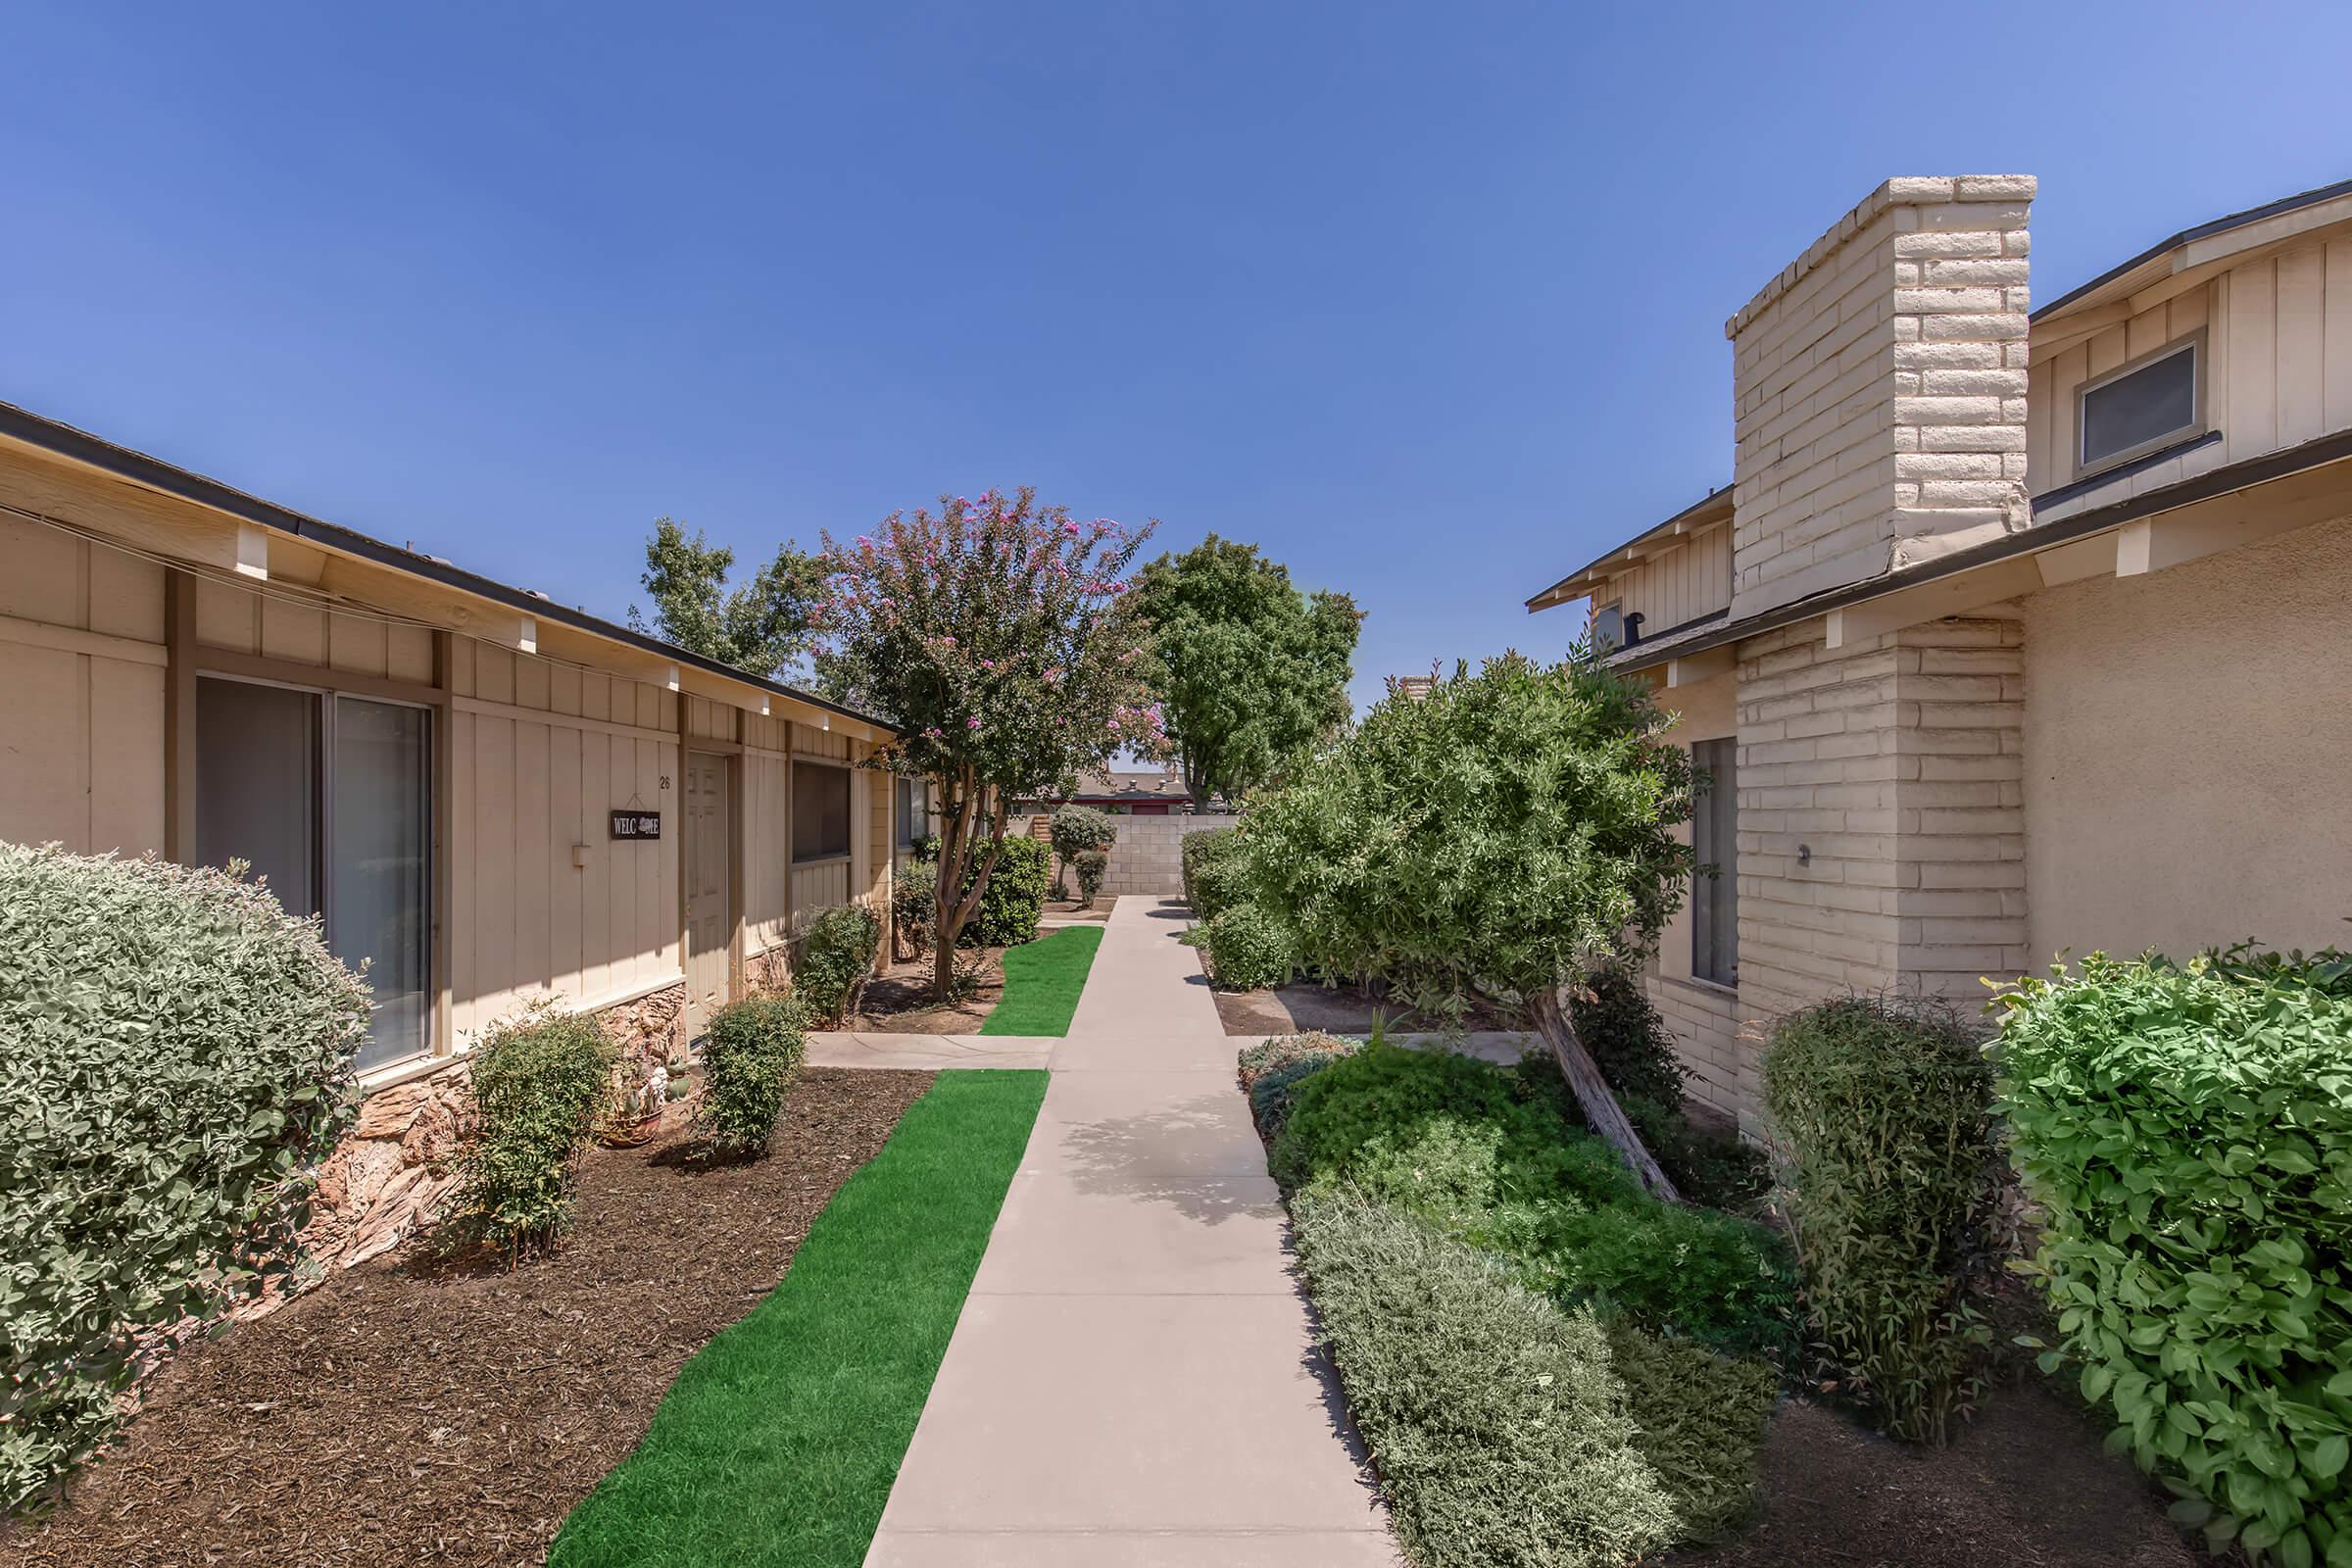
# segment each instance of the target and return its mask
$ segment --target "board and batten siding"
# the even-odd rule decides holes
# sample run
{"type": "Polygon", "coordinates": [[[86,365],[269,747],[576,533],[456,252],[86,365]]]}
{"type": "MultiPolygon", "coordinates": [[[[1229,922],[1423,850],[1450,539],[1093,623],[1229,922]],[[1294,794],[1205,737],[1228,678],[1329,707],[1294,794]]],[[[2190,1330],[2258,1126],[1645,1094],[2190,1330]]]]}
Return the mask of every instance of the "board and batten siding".
{"type": "MultiPolygon", "coordinates": [[[[2248,261],[2081,339],[2035,354],[2029,380],[2028,489],[2038,494],[2070,484],[2077,478],[2079,393],[2083,383],[2202,330],[2206,333],[2205,420],[2223,439],[2035,512],[2038,522],[2162,488],[2209,470],[2352,428],[2352,237],[2295,246],[2248,261]]],[[[2068,331],[2063,316],[2045,325],[2052,336],[2068,331]]]]}
{"type": "Polygon", "coordinates": [[[166,574],[161,564],[42,523],[0,514],[0,840],[36,844],[54,841],[76,853],[161,854],[166,846],[166,574]]]}
{"type": "Polygon", "coordinates": [[[1727,524],[1714,527],[1611,578],[1606,589],[1592,596],[1596,607],[1617,601],[1626,614],[1642,613],[1643,636],[1653,636],[1730,606],[1732,594],[1732,530],[1727,524]]]}

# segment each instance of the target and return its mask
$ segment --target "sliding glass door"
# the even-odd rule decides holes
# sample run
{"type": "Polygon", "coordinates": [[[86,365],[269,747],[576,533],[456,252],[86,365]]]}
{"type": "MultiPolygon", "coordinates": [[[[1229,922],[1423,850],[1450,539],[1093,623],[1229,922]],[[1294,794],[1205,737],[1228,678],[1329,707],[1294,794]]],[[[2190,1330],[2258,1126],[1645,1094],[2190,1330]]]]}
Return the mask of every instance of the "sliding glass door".
{"type": "Polygon", "coordinates": [[[363,1070],[422,1054],[430,1048],[431,772],[429,709],[238,680],[207,677],[198,682],[198,852],[205,863],[247,860],[291,913],[322,913],[329,951],[356,970],[364,961],[375,1004],[369,1036],[358,1054],[363,1070]]]}

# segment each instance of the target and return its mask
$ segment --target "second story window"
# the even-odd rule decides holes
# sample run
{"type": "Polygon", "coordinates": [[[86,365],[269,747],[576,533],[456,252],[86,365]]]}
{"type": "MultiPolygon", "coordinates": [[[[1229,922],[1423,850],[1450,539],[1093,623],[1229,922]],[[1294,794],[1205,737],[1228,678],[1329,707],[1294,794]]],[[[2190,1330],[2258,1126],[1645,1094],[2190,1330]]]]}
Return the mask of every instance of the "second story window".
{"type": "Polygon", "coordinates": [[[2084,383],[2078,394],[2079,473],[2087,474],[2139,457],[2204,431],[2202,370],[2203,341],[2201,333],[2084,383]]]}
{"type": "Polygon", "coordinates": [[[1592,638],[1595,649],[1604,654],[1621,647],[1624,642],[1624,630],[1621,602],[1595,607],[1592,617],[1592,638]]]}

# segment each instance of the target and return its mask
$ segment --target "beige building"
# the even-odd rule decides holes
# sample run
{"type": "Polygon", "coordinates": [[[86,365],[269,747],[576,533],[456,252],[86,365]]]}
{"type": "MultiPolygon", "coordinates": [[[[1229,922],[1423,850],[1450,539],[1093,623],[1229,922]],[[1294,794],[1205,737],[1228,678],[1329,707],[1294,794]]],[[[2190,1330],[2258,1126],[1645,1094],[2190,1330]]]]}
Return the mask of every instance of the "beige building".
{"type": "Polygon", "coordinates": [[[902,795],[890,773],[857,768],[890,734],[882,722],[429,558],[287,510],[10,406],[0,405],[0,839],[206,863],[247,859],[293,909],[318,912],[337,956],[368,965],[377,1010],[361,1061],[367,1117],[328,1181],[328,1198],[370,1237],[368,1212],[427,1185],[424,1167],[445,1145],[462,1056],[491,1023],[542,996],[598,1015],[632,1054],[657,1062],[682,1047],[720,1003],[783,977],[791,937],[817,909],[857,901],[886,914],[902,795]]]}
{"type": "Polygon", "coordinates": [[[2279,948],[2352,943],[2352,182],[2303,194],[2185,230],[2030,313],[2030,176],[1890,179],[1733,315],[1734,481],[1531,598],[1531,612],[1583,601],[1614,665],[1649,674],[1714,784],[1691,824],[1703,863],[1715,865],[1665,941],[1648,987],[1682,1041],[1699,1098],[1753,1121],[1760,1041],[1778,1013],[1834,993],[1888,989],[1943,995],[1973,1008],[1994,979],[2094,950],[2189,952],[2252,936],[2279,948]]]}

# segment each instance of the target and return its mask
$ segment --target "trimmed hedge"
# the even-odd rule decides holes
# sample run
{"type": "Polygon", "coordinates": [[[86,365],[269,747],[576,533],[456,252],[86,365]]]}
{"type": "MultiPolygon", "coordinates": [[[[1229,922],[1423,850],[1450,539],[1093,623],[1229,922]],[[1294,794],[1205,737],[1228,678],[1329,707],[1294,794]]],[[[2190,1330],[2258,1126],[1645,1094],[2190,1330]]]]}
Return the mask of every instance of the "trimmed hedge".
{"type": "Polygon", "coordinates": [[[704,1045],[705,1092],[698,1114],[710,1147],[722,1152],[758,1155],[765,1152],[806,1048],[805,1017],[797,1002],[779,997],[752,997],[725,1005],[712,1017],[704,1045]]]}
{"type": "Polygon", "coordinates": [[[1187,834],[1182,841],[1180,858],[1184,895],[1197,919],[1204,923],[1245,897],[1241,882],[1244,842],[1239,828],[1229,827],[1187,834]]]}
{"type": "Polygon", "coordinates": [[[612,1092],[611,1070],[615,1049],[593,1018],[540,1008],[495,1025],[470,1055],[469,1076],[476,1116],[475,1136],[459,1153],[460,1178],[449,1218],[457,1234],[487,1243],[513,1257],[552,1246],[569,1225],[580,1156],[612,1092]]]}
{"type": "Polygon", "coordinates": [[[1396,1209],[1344,1190],[1299,1194],[1293,1206],[1298,1255],[1314,1296],[1323,1335],[1407,1551],[1421,1568],[1616,1566],[1669,1544],[1682,1523],[1656,1470],[1638,1452],[1624,1388],[1610,1371],[1610,1345],[1598,1321],[1588,1312],[1565,1313],[1513,1279],[1505,1264],[1396,1209]]]}
{"type": "Polygon", "coordinates": [[[1220,989],[1243,991],[1275,987],[1287,983],[1298,971],[1297,954],[1286,926],[1254,904],[1244,903],[1225,907],[1197,930],[1194,941],[1206,954],[1209,976],[1220,989]]]}
{"type": "Polygon", "coordinates": [[[801,938],[799,954],[792,969],[793,995],[807,1020],[835,1023],[851,1005],[872,971],[881,939],[880,922],[872,911],[858,904],[829,906],[815,915],[801,938]]]}
{"type": "Polygon", "coordinates": [[[1108,854],[1102,849],[1083,849],[1071,857],[1070,862],[1078,877],[1082,904],[1091,907],[1099,894],[1107,871],[1108,854]]]}
{"type": "Polygon", "coordinates": [[[2000,1157],[1990,1111],[1993,1075],[1973,1036],[1947,1008],[1876,996],[1834,1000],[1786,1016],[1774,1029],[1762,1070],[1767,1102],[1787,1153],[1788,1218],[1797,1243],[1808,1322],[1850,1394],[1872,1407],[1891,1436],[1938,1444],[1975,1395],[1977,1352],[1987,1339],[1972,1303],[1997,1250],[1990,1225],[1999,1184],[2000,1157]]]}
{"type": "Polygon", "coordinates": [[[2268,961],[2231,955],[2178,966],[2154,956],[2128,963],[2093,955],[2076,974],[2027,980],[2005,998],[1999,1049],[2002,1102],[2021,1174],[2045,1215],[2034,1266],[2048,1292],[2067,1355],[2081,1364],[2081,1392],[2117,1421],[2114,1440],[2183,1496],[2175,1518],[2205,1526],[2210,1541],[2289,1564],[2352,1562],[2352,967],[2340,953],[2268,961]]]}
{"type": "Polygon", "coordinates": [[[369,1020],[368,990],[326,952],[315,921],[288,917],[266,888],[215,871],[0,844],[0,1509],[13,1508],[40,1493],[112,1433],[135,1330],[210,1313],[286,1267],[307,1213],[308,1170],[331,1151],[352,1119],[352,1058],[369,1020]]]}

